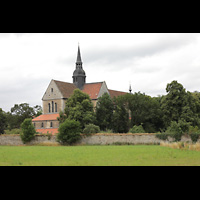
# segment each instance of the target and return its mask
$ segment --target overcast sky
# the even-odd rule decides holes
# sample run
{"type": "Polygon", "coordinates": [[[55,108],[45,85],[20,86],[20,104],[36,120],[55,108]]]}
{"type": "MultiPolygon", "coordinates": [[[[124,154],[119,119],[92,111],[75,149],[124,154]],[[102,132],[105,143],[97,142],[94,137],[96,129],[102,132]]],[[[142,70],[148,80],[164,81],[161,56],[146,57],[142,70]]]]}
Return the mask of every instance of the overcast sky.
{"type": "Polygon", "coordinates": [[[0,107],[5,111],[9,111],[14,104],[27,103],[31,106],[42,105],[42,97],[50,83],[51,79],[63,81],[72,83],[72,75],[75,68],[78,46],[80,42],[80,47],[83,66],[87,76],[86,83],[95,82],[106,81],[108,88],[110,89],[128,92],[130,82],[131,83],[133,92],[141,92],[151,96],[156,96],[166,94],[166,85],[175,79],[182,84],[189,91],[200,91],[200,33],[166,33],[70,33],[0,33],[0,96],[0,107]]]}

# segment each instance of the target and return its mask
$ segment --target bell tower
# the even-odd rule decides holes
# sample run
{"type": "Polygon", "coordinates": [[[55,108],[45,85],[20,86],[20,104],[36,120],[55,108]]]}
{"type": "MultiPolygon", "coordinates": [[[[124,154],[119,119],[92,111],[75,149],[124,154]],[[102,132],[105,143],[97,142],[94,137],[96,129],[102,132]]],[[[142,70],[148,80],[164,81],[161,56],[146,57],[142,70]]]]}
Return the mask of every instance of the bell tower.
{"type": "Polygon", "coordinates": [[[76,68],[73,74],[72,79],[73,77],[73,82],[79,89],[83,89],[83,87],[86,81],[86,77],[85,72],[83,69],[82,64],[83,64],[81,59],[80,48],[78,45],[78,50],[76,64],[76,68]]]}

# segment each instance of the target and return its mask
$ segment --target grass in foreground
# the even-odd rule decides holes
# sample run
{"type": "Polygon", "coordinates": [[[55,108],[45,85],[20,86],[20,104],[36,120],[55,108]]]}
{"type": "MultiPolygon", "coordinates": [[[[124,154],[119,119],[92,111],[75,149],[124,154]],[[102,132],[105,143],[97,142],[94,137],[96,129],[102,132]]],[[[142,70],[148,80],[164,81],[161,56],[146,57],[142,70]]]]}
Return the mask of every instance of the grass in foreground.
{"type": "Polygon", "coordinates": [[[192,151],[175,149],[170,148],[161,146],[153,145],[136,145],[130,146],[125,146],[0,146],[0,166],[193,166],[197,165],[200,166],[200,152],[196,151],[192,151]]]}

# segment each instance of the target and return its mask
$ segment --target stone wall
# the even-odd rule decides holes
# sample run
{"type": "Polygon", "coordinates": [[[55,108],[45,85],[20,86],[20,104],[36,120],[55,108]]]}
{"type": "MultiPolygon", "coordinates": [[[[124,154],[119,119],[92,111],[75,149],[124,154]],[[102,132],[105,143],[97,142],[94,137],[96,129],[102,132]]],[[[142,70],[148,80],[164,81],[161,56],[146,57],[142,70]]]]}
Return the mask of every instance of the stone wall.
{"type": "MultiPolygon", "coordinates": [[[[79,145],[101,145],[122,144],[158,144],[164,141],[157,138],[156,138],[155,134],[147,134],[143,133],[145,134],[97,134],[87,137],[82,135],[82,139],[76,144],[79,145]]],[[[41,144],[56,145],[60,144],[56,141],[56,136],[38,135],[34,136],[36,137],[27,145],[41,144]]],[[[0,145],[14,145],[12,146],[24,145],[19,135],[0,135],[0,145]]],[[[181,141],[187,142],[191,142],[191,141],[190,137],[184,136],[183,136],[181,141]]],[[[172,137],[168,140],[172,141],[172,137]]]]}

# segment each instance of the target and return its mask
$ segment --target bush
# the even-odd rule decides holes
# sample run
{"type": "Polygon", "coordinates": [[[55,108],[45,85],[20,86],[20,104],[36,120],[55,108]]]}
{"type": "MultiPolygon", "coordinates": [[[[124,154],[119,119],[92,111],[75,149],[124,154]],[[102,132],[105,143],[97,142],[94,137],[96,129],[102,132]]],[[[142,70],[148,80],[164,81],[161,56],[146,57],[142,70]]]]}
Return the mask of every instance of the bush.
{"type": "Polygon", "coordinates": [[[88,124],[90,125],[86,125],[84,130],[83,131],[84,134],[89,135],[93,133],[99,133],[100,131],[100,130],[99,126],[97,126],[93,124],[88,124]]]}
{"type": "Polygon", "coordinates": [[[20,129],[16,129],[18,128],[10,130],[5,130],[5,134],[22,134],[22,130],[20,129]]]}
{"type": "Polygon", "coordinates": [[[166,133],[167,133],[172,137],[173,137],[176,142],[181,140],[182,135],[185,133],[189,131],[189,129],[190,123],[180,120],[179,119],[178,124],[176,121],[172,121],[170,126],[167,128],[166,133]]]}
{"type": "Polygon", "coordinates": [[[192,133],[191,132],[190,137],[193,143],[196,143],[198,141],[200,134],[199,132],[195,132],[197,133],[192,133]]]}
{"type": "Polygon", "coordinates": [[[67,144],[71,145],[76,142],[81,138],[80,133],[81,133],[81,129],[80,126],[81,128],[80,122],[73,120],[66,119],[62,124],[61,122],[59,129],[59,133],[57,135],[57,141],[62,144],[67,144]]]}
{"type": "Polygon", "coordinates": [[[145,133],[145,131],[142,126],[143,125],[135,126],[137,125],[133,126],[134,127],[130,129],[130,132],[133,133],[145,133]]]}
{"type": "Polygon", "coordinates": [[[159,139],[163,140],[167,140],[169,135],[168,133],[163,133],[159,134],[156,134],[156,137],[159,139]]]}
{"type": "Polygon", "coordinates": [[[20,135],[22,140],[25,145],[26,142],[30,142],[34,137],[36,133],[36,131],[34,125],[32,123],[32,119],[25,119],[21,125],[22,133],[20,135]]]}

